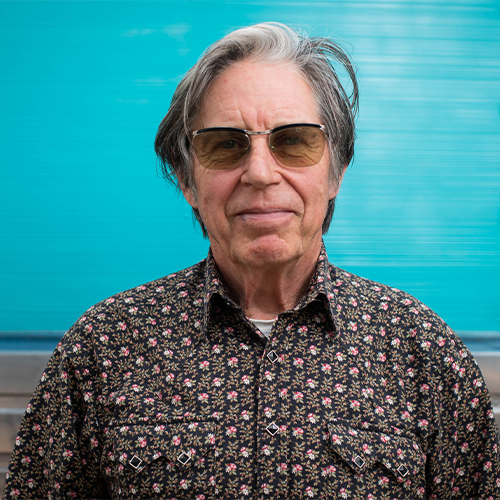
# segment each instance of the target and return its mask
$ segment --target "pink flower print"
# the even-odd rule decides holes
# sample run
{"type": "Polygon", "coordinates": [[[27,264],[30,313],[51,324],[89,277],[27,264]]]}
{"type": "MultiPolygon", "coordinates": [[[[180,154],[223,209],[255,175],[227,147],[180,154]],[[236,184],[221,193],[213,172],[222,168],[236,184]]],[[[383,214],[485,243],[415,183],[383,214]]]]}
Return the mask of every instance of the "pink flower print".
{"type": "Polygon", "coordinates": [[[333,475],[336,471],[336,470],[335,466],[331,465],[329,465],[329,466],[322,469],[322,471],[321,475],[324,477],[333,475]]]}
{"type": "Polygon", "coordinates": [[[306,382],[309,387],[314,389],[316,386],[316,384],[314,380],[310,378],[306,380],[306,382]]]}
{"type": "Polygon", "coordinates": [[[235,472],[237,467],[236,464],[232,463],[231,463],[226,466],[226,472],[231,474],[235,472]]]}
{"type": "Polygon", "coordinates": [[[293,399],[296,401],[303,402],[303,393],[299,392],[294,392],[293,399]]]}
{"type": "Polygon", "coordinates": [[[338,445],[342,444],[342,440],[340,436],[336,434],[332,434],[331,438],[333,443],[337,445],[338,445]]]}
{"type": "Polygon", "coordinates": [[[287,464],[285,463],[280,463],[277,467],[277,471],[278,473],[282,473],[286,471],[287,467],[287,464]]]}

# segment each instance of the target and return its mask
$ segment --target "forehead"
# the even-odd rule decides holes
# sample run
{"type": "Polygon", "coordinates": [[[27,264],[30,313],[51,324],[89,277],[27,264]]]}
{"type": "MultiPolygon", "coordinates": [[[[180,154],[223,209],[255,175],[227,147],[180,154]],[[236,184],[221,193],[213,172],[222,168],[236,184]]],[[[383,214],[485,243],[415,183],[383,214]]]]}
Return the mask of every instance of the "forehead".
{"type": "Polygon", "coordinates": [[[214,80],[203,95],[195,122],[195,129],[216,126],[232,126],[254,130],[267,129],[290,123],[305,122],[320,123],[314,93],[307,79],[295,65],[246,60],[242,62],[234,63],[214,80]]]}

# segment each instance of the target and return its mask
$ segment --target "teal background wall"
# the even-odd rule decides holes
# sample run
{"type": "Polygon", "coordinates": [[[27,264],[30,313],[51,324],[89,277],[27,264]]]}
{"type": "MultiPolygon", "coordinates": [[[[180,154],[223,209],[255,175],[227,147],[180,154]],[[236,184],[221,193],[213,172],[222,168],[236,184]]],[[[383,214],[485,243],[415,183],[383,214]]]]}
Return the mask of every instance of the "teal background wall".
{"type": "Polygon", "coordinates": [[[189,205],[157,176],[153,142],[158,124],[166,112],[175,86],[207,45],[235,28],[263,21],[279,21],[302,27],[312,35],[331,35],[348,43],[358,68],[361,96],[356,156],[345,177],[332,227],[325,240],[331,261],[352,272],[408,291],[429,305],[475,348],[492,348],[484,339],[500,337],[500,18],[500,1],[483,0],[306,1],[176,1],[72,1],[0,2],[0,333],[9,348],[25,346],[20,337],[55,338],[92,304],[113,294],[187,266],[205,257],[208,245],[192,222],[189,205]]]}

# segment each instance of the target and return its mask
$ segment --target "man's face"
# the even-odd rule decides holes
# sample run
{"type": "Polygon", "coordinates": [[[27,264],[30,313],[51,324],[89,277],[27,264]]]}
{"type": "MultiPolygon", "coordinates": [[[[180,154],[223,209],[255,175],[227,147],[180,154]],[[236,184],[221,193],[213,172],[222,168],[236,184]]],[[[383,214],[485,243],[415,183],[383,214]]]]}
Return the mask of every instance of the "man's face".
{"type": "MultiPolygon", "coordinates": [[[[322,158],[318,164],[308,167],[283,167],[271,154],[268,144],[269,136],[251,136],[251,148],[242,164],[230,170],[207,170],[194,158],[194,177],[198,196],[183,188],[187,201],[198,210],[206,227],[216,262],[229,259],[230,263],[256,267],[290,263],[306,256],[316,260],[321,245],[322,225],[328,201],[336,195],[338,186],[329,185],[329,155],[326,147],[322,158]]],[[[283,125],[297,123],[320,123],[313,92],[305,79],[291,66],[245,61],[233,65],[215,80],[204,97],[195,125],[195,130],[216,126],[233,127],[254,131],[268,130],[283,125]]]]}

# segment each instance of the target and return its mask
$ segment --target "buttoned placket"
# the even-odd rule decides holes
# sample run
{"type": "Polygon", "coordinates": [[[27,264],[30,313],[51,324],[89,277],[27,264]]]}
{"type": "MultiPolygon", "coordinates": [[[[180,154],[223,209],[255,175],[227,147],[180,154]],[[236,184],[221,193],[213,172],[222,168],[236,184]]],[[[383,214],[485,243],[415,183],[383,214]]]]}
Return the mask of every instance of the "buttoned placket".
{"type": "Polygon", "coordinates": [[[283,320],[278,318],[267,343],[260,367],[257,424],[257,479],[256,484],[258,491],[259,498],[285,498],[287,491],[288,468],[287,451],[287,418],[282,414],[283,396],[280,392],[281,387],[280,383],[283,357],[282,346],[278,347],[278,342],[273,342],[274,336],[280,329],[280,324],[283,320]]]}

